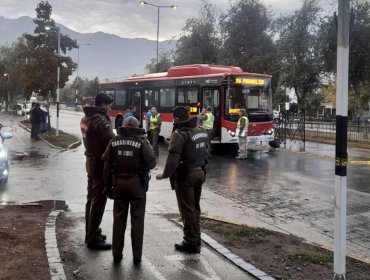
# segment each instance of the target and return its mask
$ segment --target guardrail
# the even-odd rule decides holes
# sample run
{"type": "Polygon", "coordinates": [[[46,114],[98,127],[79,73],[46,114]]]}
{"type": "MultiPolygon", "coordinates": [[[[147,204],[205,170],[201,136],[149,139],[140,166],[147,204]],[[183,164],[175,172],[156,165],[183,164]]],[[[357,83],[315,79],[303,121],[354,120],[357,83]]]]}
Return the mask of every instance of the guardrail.
{"type": "MultiPolygon", "coordinates": [[[[305,141],[305,138],[315,138],[319,137],[323,138],[336,139],[336,124],[335,120],[328,121],[318,120],[308,120],[309,118],[307,116],[305,122],[302,116],[296,115],[293,117],[291,117],[285,121],[285,119],[276,122],[276,126],[275,133],[276,137],[282,140],[301,140],[305,141]]],[[[366,121],[361,121],[357,118],[352,120],[348,121],[348,125],[347,136],[348,141],[370,143],[370,123],[366,121]]]]}

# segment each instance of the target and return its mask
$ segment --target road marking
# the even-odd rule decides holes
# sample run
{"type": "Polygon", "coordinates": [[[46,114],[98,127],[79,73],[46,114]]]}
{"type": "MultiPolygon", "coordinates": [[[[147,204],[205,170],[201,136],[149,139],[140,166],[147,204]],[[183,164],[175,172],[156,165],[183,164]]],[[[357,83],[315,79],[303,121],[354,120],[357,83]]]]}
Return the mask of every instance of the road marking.
{"type": "Polygon", "coordinates": [[[142,260],[145,265],[146,269],[147,267],[149,271],[154,275],[156,279],[163,280],[167,280],[155,267],[148,259],[144,258],[142,259],[144,260],[142,260]]]}
{"type": "Polygon", "coordinates": [[[165,256],[164,258],[169,261],[173,263],[174,265],[180,269],[184,270],[200,278],[200,279],[209,280],[221,280],[221,279],[212,268],[211,266],[205,258],[201,257],[201,255],[173,255],[169,256],[165,256]],[[186,261],[190,260],[194,260],[198,261],[202,264],[206,271],[208,275],[205,275],[198,271],[180,262],[186,261]]]}

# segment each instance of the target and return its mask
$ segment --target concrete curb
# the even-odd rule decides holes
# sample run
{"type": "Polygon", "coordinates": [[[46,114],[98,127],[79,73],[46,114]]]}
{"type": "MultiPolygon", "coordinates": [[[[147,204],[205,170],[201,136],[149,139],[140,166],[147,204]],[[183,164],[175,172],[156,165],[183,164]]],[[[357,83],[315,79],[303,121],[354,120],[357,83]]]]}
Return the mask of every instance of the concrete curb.
{"type": "MultiPolygon", "coordinates": [[[[222,255],[237,266],[246,272],[261,280],[274,280],[276,279],[270,276],[266,273],[260,270],[253,265],[249,263],[246,262],[238,256],[232,253],[226,248],[221,244],[216,241],[206,234],[202,232],[201,237],[202,241],[209,245],[212,248],[222,255]]],[[[183,227],[183,223],[178,221],[177,219],[172,219],[172,221],[179,225],[183,227]]]]}
{"type": "MultiPolygon", "coordinates": [[[[48,141],[46,140],[39,134],[39,138],[45,143],[49,146],[53,148],[58,149],[62,151],[69,150],[67,149],[72,149],[77,147],[82,143],[81,140],[79,140],[69,145],[68,148],[62,148],[54,145],[48,141]]],[[[19,122],[18,121],[19,126],[20,126],[24,129],[30,132],[31,130],[27,127],[21,123],[19,122]]]]}
{"type": "Polygon", "coordinates": [[[50,275],[52,280],[67,280],[64,270],[63,265],[60,258],[57,242],[56,235],[56,221],[59,214],[64,211],[56,210],[58,211],[51,211],[47,219],[45,230],[45,245],[49,266],[50,275]]]}

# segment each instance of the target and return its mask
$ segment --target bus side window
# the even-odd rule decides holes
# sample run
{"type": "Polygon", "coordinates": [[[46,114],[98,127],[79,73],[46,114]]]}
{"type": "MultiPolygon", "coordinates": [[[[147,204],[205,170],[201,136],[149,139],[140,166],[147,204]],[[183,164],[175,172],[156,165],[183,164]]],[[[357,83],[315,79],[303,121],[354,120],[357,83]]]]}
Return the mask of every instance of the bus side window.
{"type": "Polygon", "coordinates": [[[160,107],[170,108],[175,107],[175,88],[164,88],[160,89],[160,107]]]}
{"type": "Polygon", "coordinates": [[[149,88],[145,89],[145,101],[144,107],[145,105],[146,110],[150,110],[150,107],[153,106],[158,106],[159,100],[158,90],[156,89],[152,89],[149,88]]]}
{"type": "Polygon", "coordinates": [[[120,106],[125,106],[126,104],[126,90],[117,90],[115,93],[115,105],[120,106]]]}

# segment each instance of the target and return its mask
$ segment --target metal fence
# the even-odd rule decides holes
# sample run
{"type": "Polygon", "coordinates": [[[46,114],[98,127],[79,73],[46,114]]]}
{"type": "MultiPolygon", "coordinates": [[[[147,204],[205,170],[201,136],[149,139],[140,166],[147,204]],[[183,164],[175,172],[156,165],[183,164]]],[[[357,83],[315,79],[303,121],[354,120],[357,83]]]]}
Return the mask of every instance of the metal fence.
{"type": "MultiPolygon", "coordinates": [[[[335,119],[328,120],[316,119],[309,117],[304,118],[304,116],[302,115],[297,114],[288,116],[287,119],[283,118],[276,121],[276,126],[275,133],[276,137],[283,141],[288,140],[299,140],[304,141],[308,138],[322,138],[335,139],[336,135],[336,124],[335,119]]],[[[348,141],[370,143],[370,123],[366,120],[361,120],[358,118],[350,118],[348,124],[347,137],[348,141]]]]}

